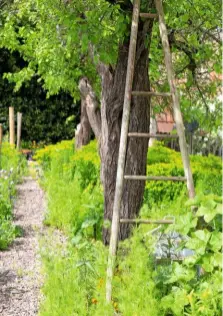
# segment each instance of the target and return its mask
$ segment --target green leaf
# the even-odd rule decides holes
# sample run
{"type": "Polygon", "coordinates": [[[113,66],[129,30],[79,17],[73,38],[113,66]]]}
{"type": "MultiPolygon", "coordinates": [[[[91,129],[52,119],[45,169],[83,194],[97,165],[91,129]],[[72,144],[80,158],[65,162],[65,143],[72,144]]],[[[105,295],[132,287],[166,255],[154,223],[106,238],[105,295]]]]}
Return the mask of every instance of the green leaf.
{"type": "Polygon", "coordinates": [[[181,17],[181,18],[183,22],[187,22],[189,18],[189,14],[187,13],[182,16],[181,17]]]}
{"type": "Polygon", "coordinates": [[[191,239],[186,243],[186,247],[190,249],[195,250],[196,254],[200,255],[204,255],[206,251],[206,247],[209,239],[210,239],[211,234],[209,231],[205,230],[199,230],[192,234],[192,235],[191,239]]]}
{"type": "Polygon", "coordinates": [[[162,298],[161,303],[163,309],[166,310],[171,309],[176,316],[181,316],[183,313],[184,306],[185,306],[188,304],[187,293],[185,289],[181,289],[176,287],[173,287],[172,293],[162,298]],[[176,303],[177,301],[177,305],[176,303]]]}
{"type": "Polygon", "coordinates": [[[191,229],[196,227],[197,223],[197,219],[191,212],[184,215],[183,215],[177,218],[176,219],[175,229],[181,233],[183,235],[187,235],[191,229]]]}
{"type": "Polygon", "coordinates": [[[215,253],[213,254],[206,254],[202,259],[202,266],[206,272],[212,272],[215,267],[223,268],[222,267],[222,254],[220,253],[215,253]]]}
{"type": "Polygon", "coordinates": [[[215,253],[212,257],[212,262],[215,267],[218,267],[222,269],[222,253],[218,252],[219,253],[215,253]]]}
{"type": "Polygon", "coordinates": [[[186,282],[188,282],[195,277],[195,272],[193,269],[187,268],[182,265],[178,263],[174,263],[173,268],[172,274],[171,275],[169,279],[166,279],[168,280],[163,283],[168,284],[169,284],[181,281],[186,282]]]}
{"type": "Polygon", "coordinates": [[[82,241],[82,237],[79,233],[79,235],[74,236],[71,240],[72,245],[77,245],[82,241]]]}
{"type": "Polygon", "coordinates": [[[202,266],[206,272],[212,272],[214,268],[214,267],[211,261],[212,255],[210,254],[207,255],[202,258],[202,266]]]}
{"type": "Polygon", "coordinates": [[[211,234],[208,230],[204,229],[206,230],[199,230],[195,232],[194,233],[193,235],[195,236],[200,240],[206,243],[207,243],[210,238],[211,234]]]}
{"type": "Polygon", "coordinates": [[[218,214],[222,215],[223,205],[222,204],[218,204],[215,211],[216,211],[216,214],[218,214]]]}
{"type": "Polygon", "coordinates": [[[218,214],[221,214],[222,210],[222,205],[216,203],[215,201],[211,200],[209,201],[208,201],[203,205],[199,208],[196,214],[198,216],[204,216],[204,220],[208,223],[218,214]]]}
{"type": "Polygon", "coordinates": [[[96,272],[94,268],[90,262],[88,261],[86,261],[85,264],[92,272],[96,272]]]}
{"type": "Polygon", "coordinates": [[[89,219],[85,221],[82,223],[81,229],[82,228],[83,229],[94,226],[97,222],[97,219],[89,219]]]}
{"type": "Polygon", "coordinates": [[[214,231],[211,235],[211,237],[209,241],[209,245],[212,251],[216,252],[221,249],[222,245],[222,233],[220,232],[214,231]]]}
{"type": "Polygon", "coordinates": [[[197,206],[200,205],[201,199],[202,198],[198,195],[196,195],[194,199],[189,199],[185,204],[185,206],[189,207],[193,206],[197,206]]]}
{"type": "Polygon", "coordinates": [[[210,199],[206,201],[205,200],[204,205],[205,207],[210,209],[214,209],[217,205],[217,203],[212,199],[210,199]]]}
{"type": "Polygon", "coordinates": [[[222,67],[221,63],[215,63],[214,66],[214,71],[219,74],[223,73],[222,72],[222,67]]]}
{"type": "Polygon", "coordinates": [[[201,208],[200,206],[196,213],[196,216],[204,216],[208,211],[207,207],[206,207],[202,205],[201,208]]]}
{"type": "Polygon", "coordinates": [[[88,51],[89,39],[87,34],[83,34],[82,39],[82,44],[81,42],[82,46],[82,52],[85,53],[88,51]]]}

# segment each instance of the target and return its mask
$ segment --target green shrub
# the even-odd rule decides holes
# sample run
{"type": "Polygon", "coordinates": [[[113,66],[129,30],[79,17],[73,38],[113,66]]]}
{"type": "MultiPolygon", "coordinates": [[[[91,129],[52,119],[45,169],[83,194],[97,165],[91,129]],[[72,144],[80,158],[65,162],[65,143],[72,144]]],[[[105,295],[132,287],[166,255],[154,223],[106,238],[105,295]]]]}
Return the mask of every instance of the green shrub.
{"type": "Polygon", "coordinates": [[[196,180],[196,185],[197,189],[199,192],[203,192],[205,194],[211,194],[222,195],[222,172],[221,159],[218,157],[211,155],[207,156],[209,157],[195,156],[191,156],[191,160],[193,172],[193,174],[196,180]]]}
{"type": "Polygon", "coordinates": [[[45,223],[59,228],[64,230],[71,235],[82,234],[91,236],[95,238],[100,238],[102,225],[103,211],[103,198],[102,191],[99,179],[99,158],[96,151],[96,143],[92,142],[78,151],[74,152],[73,147],[73,143],[65,141],[55,145],[48,146],[38,151],[35,157],[44,167],[45,173],[45,179],[43,184],[47,192],[48,204],[49,211],[46,215],[45,223]]]}
{"type": "Polygon", "coordinates": [[[13,148],[7,143],[3,143],[0,155],[0,162],[1,166],[0,171],[0,249],[6,249],[11,242],[13,241],[17,234],[17,230],[12,223],[12,217],[13,219],[12,210],[14,201],[16,193],[16,184],[20,181],[22,176],[26,171],[26,162],[24,158],[13,148]]]}
{"type": "Polygon", "coordinates": [[[15,229],[10,220],[8,219],[1,218],[0,221],[0,250],[2,250],[7,249],[8,245],[14,240],[16,234],[15,233],[15,229]]]}
{"type": "Polygon", "coordinates": [[[64,163],[68,162],[71,156],[74,152],[74,143],[73,139],[68,141],[62,141],[58,143],[55,145],[49,145],[44,147],[44,148],[37,150],[33,158],[39,162],[44,170],[49,170],[51,167],[51,161],[53,160],[60,159],[60,161],[58,161],[58,167],[62,161],[64,163]]]}
{"type": "Polygon", "coordinates": [[[101,228],[103,213],[103,201],[101,189],[99,184],[94,187],[90,185],[83,191],[77,179],[68,182],[58,178],[56,182],[54,177],[47,179],[46,185],[47,189],[48,206],[49,210],[46,216],[45,224],[49,224],[64,230],[68,233],[76,234],[83,229],[84,224],[87,232],[87,221],[93,223],[91,229],[89,226],[88,232],[92,237],[101,236],[101,228]]]}
{"type": "Polygon", "coordinates": [[[86,239],[74,246],[70,244],[60,244],[55,241],[55,236],[52,236],[47,239],[54,239],[54,243],[52,248],[46,247],[47,242],[43,241],[43,245],[41,253],[44,263],[44,267],[46,278],[43,290],[45,298],[40,308],[40,315],[45,316],[50,315],[55,316],[68,315],[88,315],[97,316],[104,315],[105,311],[107,316],[113,315],[112,308],[105,303],[104,289],[105,291],[105,278],[107,258],[107,251],[104,245],[100,242],[90,241],[86,239]]]}
{"type": "MultiPolygon", "coordinates": [[[[191,156],[191,164],[195,187],[197,192],[202,192],[206,194],[214,194],[221,195],[222,189],[221,163],[221,159],[212,155],[207,157],[197,156],[191,156]]],[[[185,176],[180,153],[163,146],[161,142],[156,142],[153,147],[149,148],[147,162],[148,160],[147,171],[147,175],[164,176],[185,176]]],[[[187,196],[187,190],[184,182],[158,181],[148,181],[145,188],[144,201],[149,207],[156,205],[160,205],[165,202],[176,201],[180,195],[187,196]]]]}
{"type": "Polygon", "coordinates": [[[168,231],[174,230],[179,232],[184,236],[188,236],[187,240],[181,241],[180,247],[190,249],[194,251],[193,255],[188,257],[180,263],[176,262],[166,267],[160,267],[156,270],[155,275],[159,281],[159,285],[162,289],[166,285],[167,291],[161,300],[161,305],[165,313],[172,315],[198,315],[215,316],[219,315],[222,308],[222,302],[221,297],[222,293],[221,284],[222,258],[222,232],[222,203],[221,199],[217,196],[211,195],[206,196],[205,195],[196,196],[194,200],[189,200],[186,204],[185,214],[177,218],[174,227],[169,226],[168,231]],[[194,216],[191,212],[190,206],[196,206],[198,209],[194,216]]]}
{"type": "Polygon", "coordinates": [[[99,178],[100,168],[100,161],[99,156],[97,152],[97,146],[96,141],[92,141],[91,143],[86,146],[82,147],[81,149],[76,152],[72,159],[73,163],[73,172],[75,172],[75,176],[77,176],[79,182],[82,188],[86,188],[90,183],[94,185],[98,182],[99,178]]]}
{"type": "MultiPolygon", "coordinates": [[[[195,255],[180,263],[168,261],[166,265],[158,265],[154,257],[154,251],[157,240],[149,231],[156,225],[150,226],[142,225],[134,229],[131,237],[120,244],[114,279],[112,304],[107,305],[105,299],[105,287],[107,260],[107,248],[101,243],[101,231],[103,220],[103,198],[99,178],[100,165],[96,143],[92,142],[79,151],[74,151],[51,146],[51,152],[39,159],[43,164],[47,157],[51,163],[45,164],[45,179],[43,183],[47,193],[49,209],[46,218],[46,223],[60,228],[68,234],[67,245],[58,245],[53,242],[52,249],[45,248],[45,242],[42,251],[46,278],[43,290],[45,297],[40,310],[40,316],[51,315],[93,315],[131,315],[166,316],[195,315],[218,316],[221,309],[219,277],[221,270],[219,259],[220,250],[219,243],[220,238],[221,222],[219,211],[221,200],[217,195],[204,195],[210,192],[219,193],[221,186],[219,180],[220,169],[218,157],[191,157],[193,172],[197,191],[203,190],[204,194],[192,201],[198,208],[198,215],[193,215],[189,204],[184,205],[187,198],[186,187],[184,183],[158,182],[152,181],[147,183],[145,192],[144,203],[141,214],[145,217],[161,218],[167,215],[175,215],[175,224],[167,228],[163,227],[160,232],[176,231],[189,238],[178,246],[186,247],[195,251],[195,255]],[[198,276],[198,268],[202,267],[207,272],[198,276]],[[203,229],[197,227],[199,219],[203,229]]],[[[164,147],[159,143],[148,151],[148,175],[184,176],[180,154],[164,147]]]]}

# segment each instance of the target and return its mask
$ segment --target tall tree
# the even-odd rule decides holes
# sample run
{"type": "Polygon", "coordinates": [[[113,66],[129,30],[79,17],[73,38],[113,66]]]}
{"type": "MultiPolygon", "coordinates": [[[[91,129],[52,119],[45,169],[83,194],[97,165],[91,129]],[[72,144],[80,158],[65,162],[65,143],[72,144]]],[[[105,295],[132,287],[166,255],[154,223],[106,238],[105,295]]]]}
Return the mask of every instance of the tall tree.
{"type": "MultiPolygon", "coordinates": [[[[85,117],[81,126],[82,130],[77,136],[79,144],[89,141],[89,126],[91,126],[100,144],[101,170],[101,177],[104,189],[105,211],[105,219],[111,219],[112,215],[122,112],[128,53],[132,7],[132,1],[128,0],[121,1],[91,0],[84,1],[74,0],[55,1],[51,0],[22,0],[16,2],[6,11],[0,36],[1,46],[14,50],[18,50],[29,65],[17,73],[7,75],[8,81],[16,81],[16,89],[20,88],[24,80],[28,80],[37,74],[41,77],[49,94],[55,94],[62,89],[69,92],[73,97],[82,99],[82,113],[85,117]]],[[[179,82],[182,77],[187,90],[183,97],[183,103],[188,114],[188,107],[199,111],[192,103],[196,95],[202,101],[199,105],[200,113],[204,113],[203,108],[209,109],[209,101],[217,89],[217,84],[212,85],[212,93],[205,94],[200,83],[200,72],[207,68],[208,72],[210,68],[219,71],[219,62],[217,58],[219,54],[219,35],[218,30],[220,18],[220,3],[216,0],[201,2],[197,0],[181,0],[176,4],[174,0],[164,2],[171,46],[174,54],[174,60],[179,82]],[[192,96],[188,103],[188,93],[192,96]]],[[[157,27],[152,20],[140,19],[137,47],[136,63],[133,90],[169,90],[163,68],[163,56],[157,27]],[[149,80],[149,73],[153,80],[151,86],[149,80]]],[[[146,174],[147,139],[129,139],[127,149],[127,157],[125,169],[125,174],[146,174]]],[[[122,218],[132,218],[137,216],[142,202],[145,183],[140,181],[125,181],[122,206],[120,212],[122,218]]],[[[148,132],[150,117],[150,99],[135,96],[132,100],[130,126],[130,131],[139,132],[148,132]]],[[[154,5],[152,0],[142,0],[141,12],[154,12],[154,5]]],[[[129,225],[121,224],[120,238],[126,238],[129,233],[129,225]]],[[[109,240],[109,231],[104,229],[104,240],[106,244],[109,240]]],[[[154,108],[160,108],[158,102],[153,103],[154,108]]],[[[206,80],[207,88],[211,85],[210,81],[206,80]]]]}

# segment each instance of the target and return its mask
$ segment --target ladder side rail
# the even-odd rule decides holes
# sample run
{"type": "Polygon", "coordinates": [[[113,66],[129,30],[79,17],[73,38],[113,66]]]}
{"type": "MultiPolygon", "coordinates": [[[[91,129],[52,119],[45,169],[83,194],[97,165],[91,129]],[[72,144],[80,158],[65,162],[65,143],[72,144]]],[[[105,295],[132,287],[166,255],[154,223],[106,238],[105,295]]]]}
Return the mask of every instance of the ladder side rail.
{"type": "Polygon", "coordinates": [[[190,163],[188,149],[185,136],[184,127],[182,116],[180,108],[179,96],[178,95],[174,78],[174,72],[169,44],[166,26],[165,22],[163,9],[161,0],[155,0],[156,7],[159,18],[159,27],[162,44],[164,50],[165,60],[169,85],[173,100],[173,112],[177,130],[179,137],[179,141],[180,149],[184,167],[185,176],[187,179],[187,186],[190,199],[195,197],[195,192],[194,185],[190,163]]]}
{"type": "Polygon", "coordinates": [[[120,223],[124,223],[139,224],[174,224],[174,220],[148,220],[144,219],[146,220],[140,219],[120,219],[120,223]]]}
{"type": "Polygon", "coordinates": [[[114,201],[112,222],[110,242],[108,260],[107,275],[106,286],[106,299],[108,303],[111,302],[112,290],[112,281],[118,241],[119,223],[120,211],[122,195],[123,192],[124,174],[128,134],[130,112],[132,89],[134,71],[136,50],[138,30],[139,15],[140,7],[140,0],[134,0],[134,7],[133,11],[130,41],[128,60],[126,79],[125,88],[125,95],[124,100],[123,111],[119,152],[117,172],[115,195],[114,201]]]}

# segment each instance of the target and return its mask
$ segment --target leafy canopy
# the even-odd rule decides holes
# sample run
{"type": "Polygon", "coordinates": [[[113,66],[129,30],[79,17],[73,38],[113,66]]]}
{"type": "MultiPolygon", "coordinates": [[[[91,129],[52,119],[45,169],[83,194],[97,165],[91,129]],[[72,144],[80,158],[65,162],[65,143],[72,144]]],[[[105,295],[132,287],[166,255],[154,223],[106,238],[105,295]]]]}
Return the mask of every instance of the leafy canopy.
{"type": "Polygon", "coordinates": [[[58,1],[45,0],[41,1],[24,0],[22,1],[15,1],[14,6],[11,7],[10,12],[6,12],[4,26],[1,32],[1,47],[6,47],[10,49],[19,51],[23,58],[29,62],[28,66],[19,72],[14,74],[8,74],[6,78],[16,82],[16,89],[19,89],[24,81],[29,79],[36,73],[43,79],[45,88],[49,90],[50,94],[55,94],[61,89],[68,91],[74,96],[77,96],[77,82],[81,76],[86,75],[93,79],[96,75],[96,70],[89,53],[89,44],[94,45],[94,60],[96,64],[99,58],[106,63],[114,63],[116,58],[118,43],[125,27],[126,17],[120,13],[117,6],[111,5],[105,1],[100,0],[94,1],[73,1],[69,3],[58,1]]]}
{"type": "MultiPolygon", "coordinates": [[[[115,67],[119,45],[129,36],[132,2],[127,0],[123,1],[87,0],[77,1],[61,0],[15,0],[13,5],[5,7],[2,14],[3,23],[0,32],[0,47],[5,47],[13,51],[18,51],[28,63],[28,66],[18,72],[6,74],[9,81],[16,82],[16,90],[20,88],[23,82],[38,74],[43,85],[49,94],[56,94],[61,89],[69,92],[75,98],[79,97],[77,82],[81,76],[87,76],[92,82],[97,91],[100,92],[100,83],[97,73],[97,65],[99,61],[115,67]]],[[[182,96],[182,104],[185,120],[197,119],[206,128],[216,129],[219,125],[221,118],[220,102],[216,97],[221,83],[217,76],[221,71],[221,50],[220,39],[221,3],[217,0],[207,0],[203,1],[195,0],[181,0],[177,2],[173,0],[164,1],[164,6],[176,73],[182,96]],[[216,72],[214,79],[209,76],[212,71],[216,72]]],[[[163,55],[159,35],[157,23],[154,23],[153,38],[150,53],[150,76],[153,90],[167,90],[168,88],[163,62],[163,55]]],[[[141,10],[145,12],[154,10],[149,1],[142,1],[141,10]]]]}

